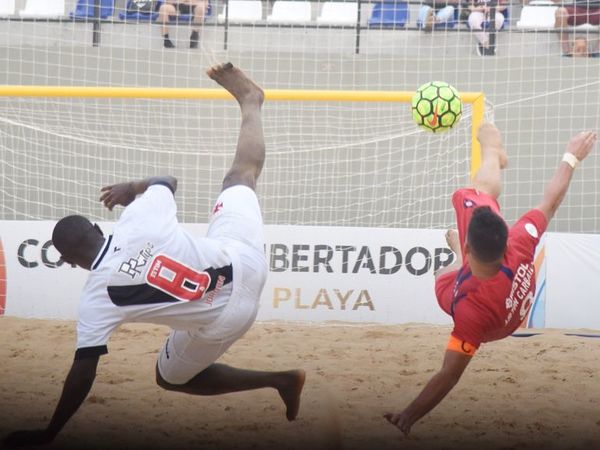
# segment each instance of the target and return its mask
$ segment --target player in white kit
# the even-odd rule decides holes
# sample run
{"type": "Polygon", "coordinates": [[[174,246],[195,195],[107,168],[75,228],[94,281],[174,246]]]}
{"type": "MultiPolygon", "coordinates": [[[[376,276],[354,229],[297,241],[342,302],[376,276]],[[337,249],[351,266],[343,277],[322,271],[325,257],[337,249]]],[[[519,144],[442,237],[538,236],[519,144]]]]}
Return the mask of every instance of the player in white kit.
{"type": "Polygon", "coordinates": [[[174,195],[178,183],[174,177],[157,177],[104,187],[100,199],[110,210],[116,205],[126,206],[111,235],[105,238],[98,227],[82,216],[68,216],[57,222],[52,241],[64,260],[91,271],[80,300],[75,359],[66,380],[61,397],[48,427],[43,430],[19,431],[11,434],[4,442],[9,445],[33,445],[51,442],[82,403],[92,387],[100,355],[107,354],[107,343],[112,332],[121,324],[127,322],[145,322],[169,325],[173,329],[159,355],[156,368],[156,382],[165,389],[199,395],[213,395],[269,387],[277,390],[286,407],[286,419],[295,420],[305,377],[303,369],[278,372],[249,371],[214,362],[250,328],[255,319],[260,296],[268,271],[265,255],[262,216],[254,189],[264,162],[265,150],[261,119],[263,91],[238,69],[228,63],[212,67],[206,74],[231,93],[241,106],[242,122],[234,161],[223,181],[222,191],[215,204],[206,238],[190,235],[177,223],[174,195]]]}

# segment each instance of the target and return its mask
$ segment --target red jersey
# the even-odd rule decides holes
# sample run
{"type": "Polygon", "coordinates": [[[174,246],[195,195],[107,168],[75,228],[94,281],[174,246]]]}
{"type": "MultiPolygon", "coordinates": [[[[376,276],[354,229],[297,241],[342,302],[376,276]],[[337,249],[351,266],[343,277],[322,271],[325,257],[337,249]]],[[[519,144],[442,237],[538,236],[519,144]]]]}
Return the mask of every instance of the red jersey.
{"type": "Polygon", "coordinates": [[[509,231],[507,247],[500,270],[495,276],[489,279],[481,280],[472,275],[464,249],[467,228],[474,209],[479,206],[488,206],[499,215],[498,203],[494,198],[473,189],[462,189],[454,193],[452,201],[455,209],[464,264],[459,270],[442,275],[436,281],[435,289],[438,302],[444,311],[453,317],[454,323],[453,336],[478,348],[481,343],[501,339],[513,333],[519,326],[531,307],[535,292],[535,270],[533,261],[536,247],[547,226],[547,219],[540,210],[532,209],[522,216],[509,231]]]}

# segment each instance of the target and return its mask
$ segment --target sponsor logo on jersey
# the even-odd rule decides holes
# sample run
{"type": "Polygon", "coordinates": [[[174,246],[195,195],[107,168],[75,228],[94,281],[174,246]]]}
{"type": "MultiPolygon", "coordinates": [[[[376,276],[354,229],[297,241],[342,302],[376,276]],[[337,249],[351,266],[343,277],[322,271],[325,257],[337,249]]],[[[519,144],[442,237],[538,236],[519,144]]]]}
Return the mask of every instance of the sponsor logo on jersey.
{"type": "Polygon", "coordinates": [[[471,208],[476,205],[475,204],[472,200],[468,199],[465,199],[463,202],[464,207],[467,208],[471,208]]]}
{"type": "Polygon", "coordinates": [[[528,223],[525,225],[525,229],[529,235],[530,235],[534,238],[538,238],[538,234],[539,236],[537,229],[534,224],[530,223],[528,223]]]}
{"type": "Polygon", "coordinates": [[[223,207],[223,202],[219,202],[217,203],[216,203],[213,209],[212,214],[217,214],[223,207]]]}
{"type": "Polygon", "coordinates": [[[119,268],[119,272],[121,272],[129,276],[133,279],[142,273],[143,270],[152,256],[153,247],[154,247],[152,243],[147,243],[145,247],[139,251],[138,256],[134,258],[129,258],[129,260],[122,262],[119,268]]]}

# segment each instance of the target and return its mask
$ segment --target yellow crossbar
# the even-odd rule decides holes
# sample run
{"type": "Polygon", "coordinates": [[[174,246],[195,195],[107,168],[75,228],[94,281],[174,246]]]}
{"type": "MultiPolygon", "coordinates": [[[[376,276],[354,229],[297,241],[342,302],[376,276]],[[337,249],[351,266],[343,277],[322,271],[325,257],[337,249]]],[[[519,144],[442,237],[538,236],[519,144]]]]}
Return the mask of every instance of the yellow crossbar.
{"type": "MultiPolygon", "coordinates": [[[[226,100],[232,98],[231,94],[222,89],[190,88],[150,88],[128,87],[92,87],[70,86],[0,85],[0,97],[62,97],[85,98],[134,98],[157,99],[193,99],[226,100]]],[[[406,91],[363,91],[341,90],[298,90],[266,89],[265,94],[265,99],[271,101],[360,102],[411,102],[414,92],[406,91]]],[[[460,92],[461,101],[473,104],[473,111],[471,141],[472,145],[471,166],[471,177],[475,174],[480,164],[481,158],[479,143],[477,139],[477,131],[484,118],[485,98],[482,92],[460,92]]]]}

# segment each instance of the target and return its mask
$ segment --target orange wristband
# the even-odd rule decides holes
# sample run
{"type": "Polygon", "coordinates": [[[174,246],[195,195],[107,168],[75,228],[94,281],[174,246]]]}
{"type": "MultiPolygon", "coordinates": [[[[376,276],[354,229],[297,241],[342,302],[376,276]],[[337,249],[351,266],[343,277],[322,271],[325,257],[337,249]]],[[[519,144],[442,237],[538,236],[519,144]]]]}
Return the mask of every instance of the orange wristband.
{"type": "Polygon", "coordinates": [[[447,350],[455,351],[469,356],[473,356],[477,349],[475,346],[465,341],[459,339],[452,335],[451,335],[447,346],[447,350]]]}

